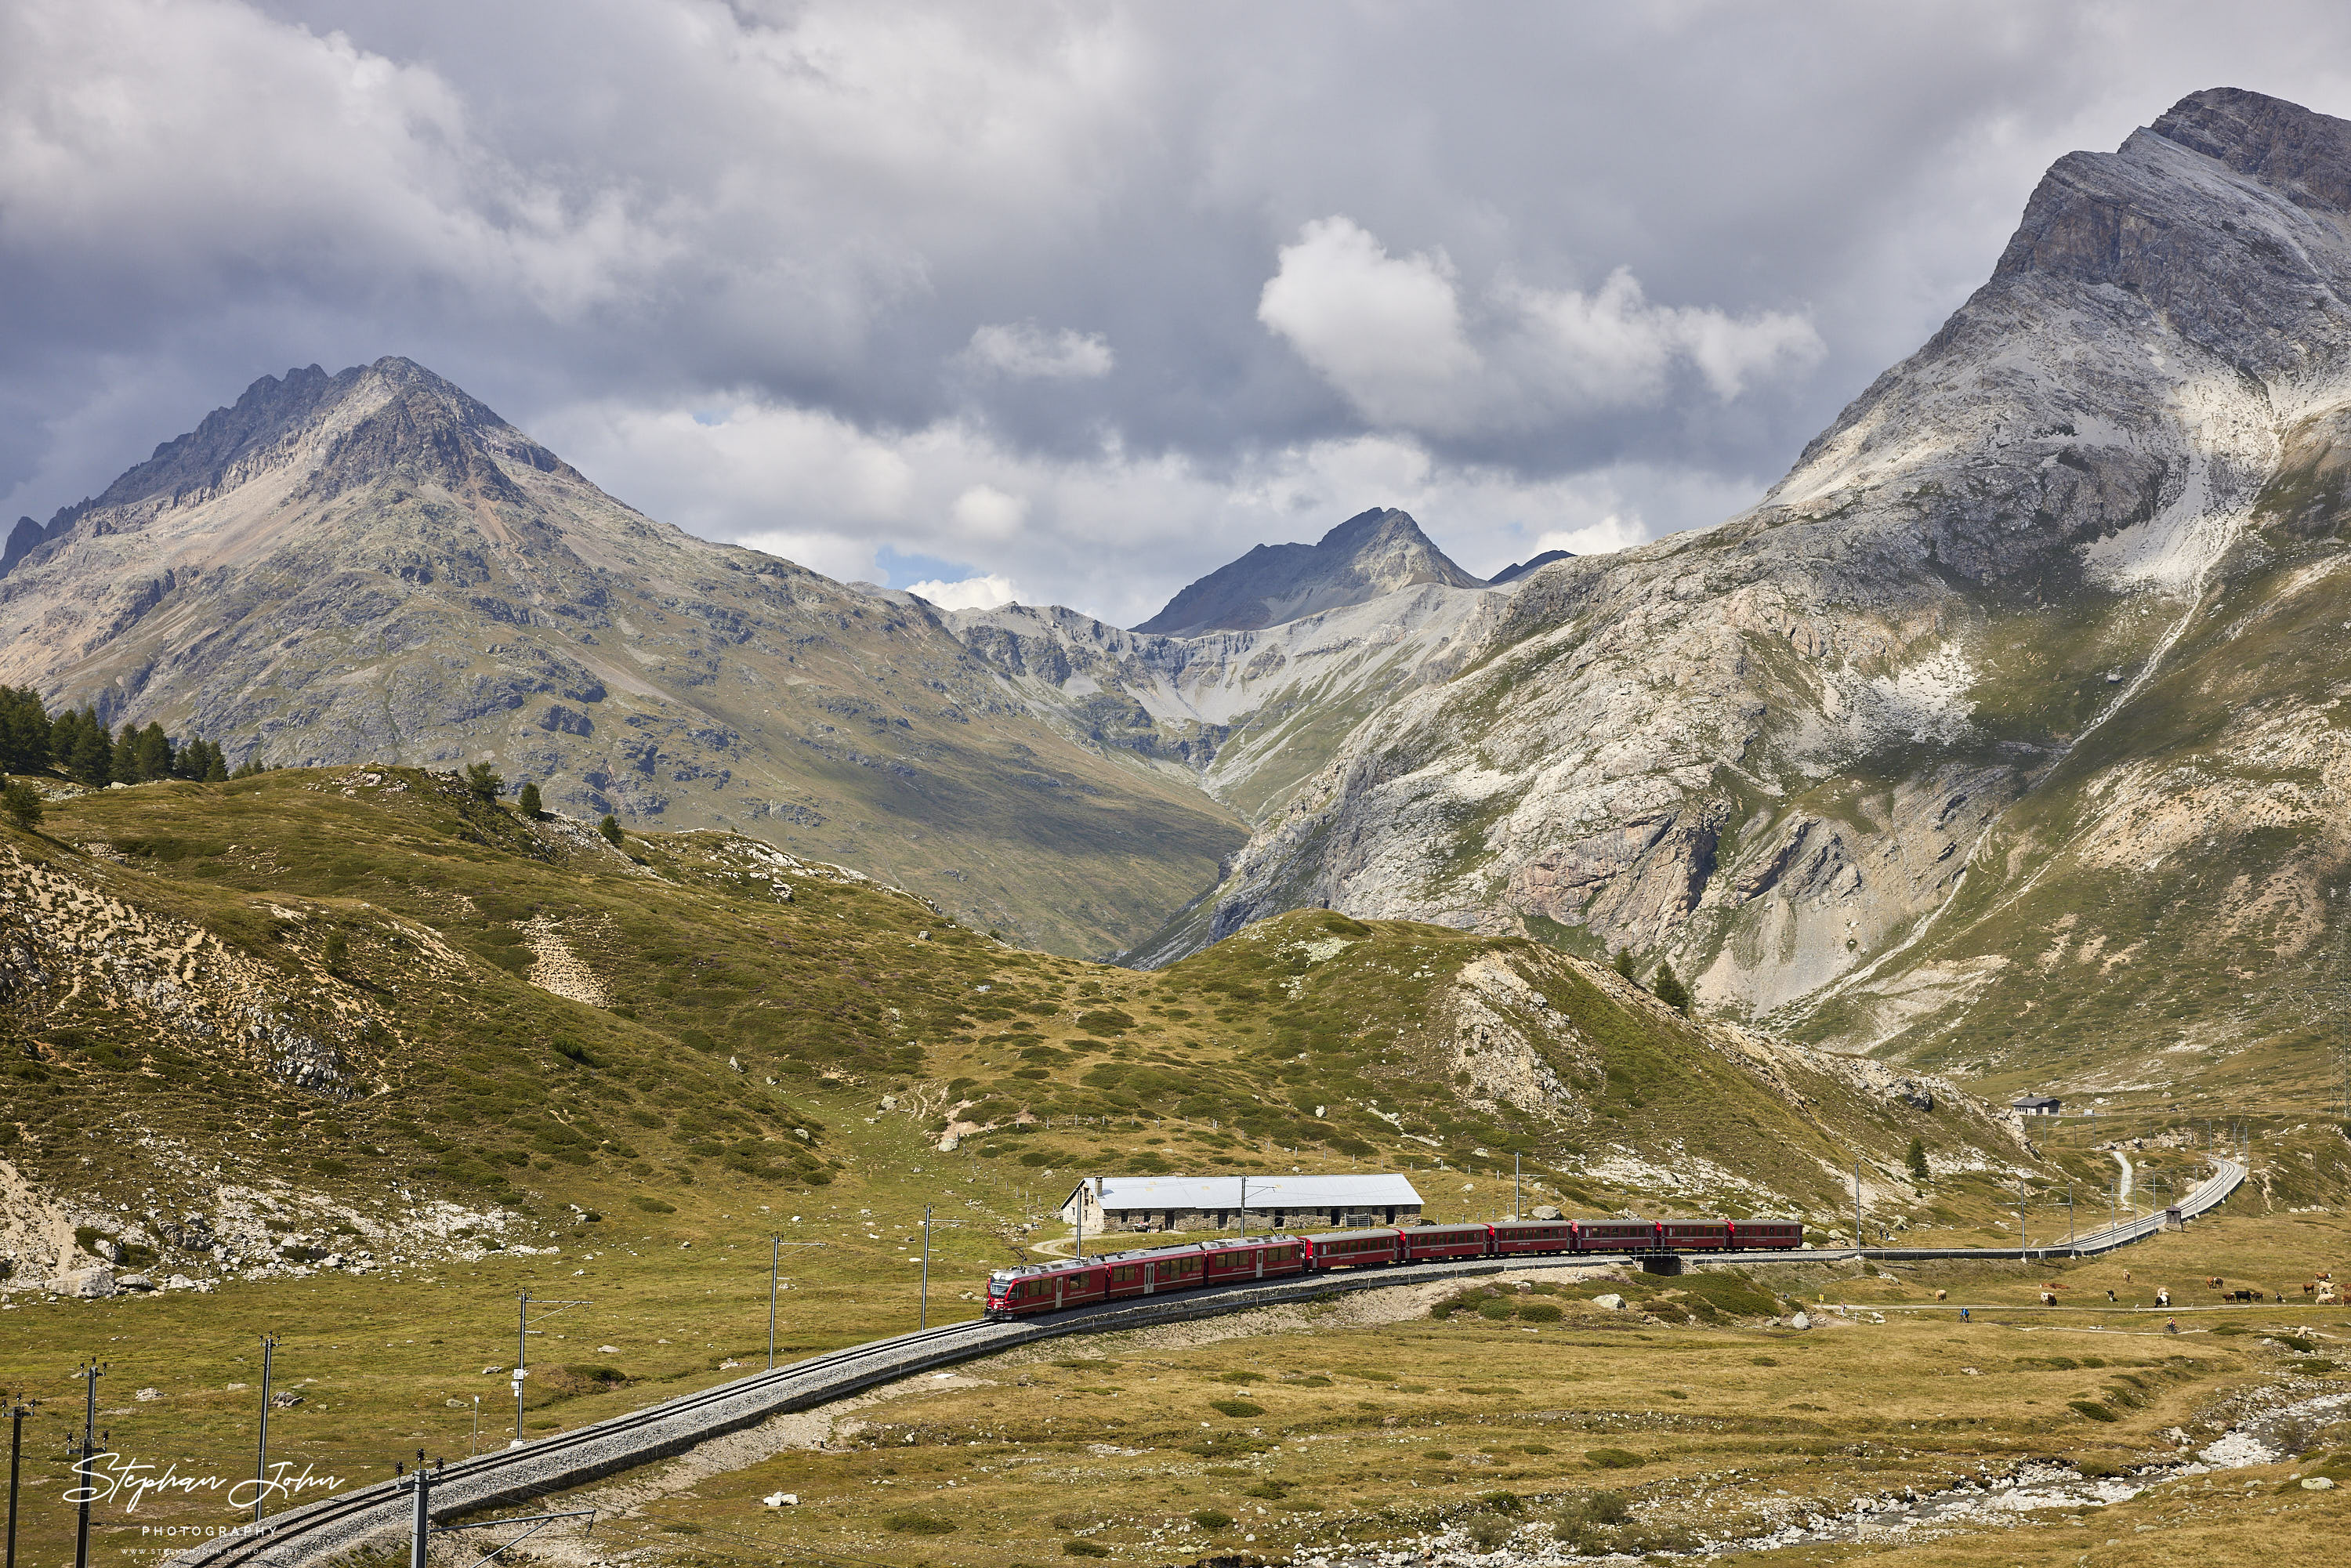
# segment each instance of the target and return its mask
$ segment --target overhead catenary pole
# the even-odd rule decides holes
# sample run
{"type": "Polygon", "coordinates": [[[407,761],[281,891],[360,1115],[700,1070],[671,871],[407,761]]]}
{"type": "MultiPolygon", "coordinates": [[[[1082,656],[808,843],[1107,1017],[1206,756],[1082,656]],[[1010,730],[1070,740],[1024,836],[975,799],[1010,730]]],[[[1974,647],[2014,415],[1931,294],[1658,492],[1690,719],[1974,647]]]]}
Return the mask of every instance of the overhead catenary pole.
{"type": "Polygon", "coordinates": [[[427,1568],[426,1552],[429,1531],[429,1473],[425,1464],[424,1449],[419,1448],[417,1452],[416,1469],[413,1479],[413,1506],[410,1568],[427,1568]]]}
{"type": "Polygon", "coordinates": [[[1863,1202],[1860,1158],[1856,1156],[1854,1168],[1854,1195],[1855,1217],[1855,1224],[1854,1237],[1857,1258],[1865,1243],[1863,1226],[1863,1202]]]}
{"type": "Polygon", "coordinates": [[[273,1333],[262,1335],[263,1363],[261,1375],[256,1466],[256,1488],[254,1504],[254,1522],[260,1523],[264,1516],[264,1504],[267,1490],[267,1463],[268,1423],[271,1406],[274,1349],[278,1338],[273,1333]]]}
{"type": "Polygon", "coordinates": [[[10,1399],[7,1412],[12,1423],[5,1545],[5,1568],[16,1568],[16,1535],[22,1429],[24,1419],[32,1407],[20,1395],[10,1399]]]}
{"type": "Polygon", "coordinates": [[[1521,1216],[1521,1191],[1520,1187],[1521,1158],[1520,1152],[1513,1151],[1513,1198],[1511,1218],[1514,1221],[1521,1216]]]}
{"type": "Polygon", "coordinates": [[[104,1375],[105,1365],[93,1362],[83,1368],[86,1388],[85,1427],[80,1446],[80,1460],[77,1467],[80,1479],[75,1568],[88,1568],[90,1506],[94,1488],[90,1461],[99,1451],[95,1433],[96,1391],[99,1379],[104,1375]]]}
{"type": "MultiPolygon", "coordinates": [[[[923,1242],[918,1329],[927,1330],[927,1293],[933,1206],[926,1204],[923,1222],[923,1242]]],[[[1081,1180],[1079,1209],[1081,1243],[1081,1247],[1082,1205],[1083,1196],[1081,1180]]]]}

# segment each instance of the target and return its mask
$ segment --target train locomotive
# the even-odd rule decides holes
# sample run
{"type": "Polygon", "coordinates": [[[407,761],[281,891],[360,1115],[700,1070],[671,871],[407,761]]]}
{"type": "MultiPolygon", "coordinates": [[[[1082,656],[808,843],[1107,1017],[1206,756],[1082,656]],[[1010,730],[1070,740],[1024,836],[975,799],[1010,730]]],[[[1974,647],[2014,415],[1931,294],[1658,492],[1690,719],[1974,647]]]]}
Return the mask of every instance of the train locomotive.
{"type": "Polygon", "coordinates": [[[994,1270],[989,1278],[984,1312],[992,1319],[1028,1316],[1106,1301],[1214,1285],[1317,1272],[1453,1260],[1588,1254],[1637,1255],[1796,1250],[1803,1246],[1802,1222],[1791,1220],[1687,1220],[1559,1219],[1373,1228],[1308,1235],[1284,1234],[1229,1238],[994,1270]]]}

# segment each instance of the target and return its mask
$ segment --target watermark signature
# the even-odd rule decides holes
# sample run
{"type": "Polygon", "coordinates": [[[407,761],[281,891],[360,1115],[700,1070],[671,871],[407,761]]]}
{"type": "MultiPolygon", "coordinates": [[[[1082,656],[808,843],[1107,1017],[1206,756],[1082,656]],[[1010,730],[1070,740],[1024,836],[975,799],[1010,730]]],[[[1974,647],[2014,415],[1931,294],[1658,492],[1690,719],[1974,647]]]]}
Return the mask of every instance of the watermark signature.
{"type": "Polygon", "coordinates": [[[272,1465],[265,1475],[247,1477],[233,1481],[215,1474],[182,1474],[174,1462],[167,1462],[160,1469],[151,1462],[119,1453],[103,1453],[78,1458],[71,1469],[81,1483],[65,1492],[62,1501],[75,1505],[125,1499],[124,1512],[134,1512],[149,1495],[216,1498],[229,1508],[246,1509],[266,1500],[288,1501],[312,1491],[331,1493],[347,1484],[346,1478],[319,1474],[307,1462],[297,1473],[289,1461],[272,1465]]]}

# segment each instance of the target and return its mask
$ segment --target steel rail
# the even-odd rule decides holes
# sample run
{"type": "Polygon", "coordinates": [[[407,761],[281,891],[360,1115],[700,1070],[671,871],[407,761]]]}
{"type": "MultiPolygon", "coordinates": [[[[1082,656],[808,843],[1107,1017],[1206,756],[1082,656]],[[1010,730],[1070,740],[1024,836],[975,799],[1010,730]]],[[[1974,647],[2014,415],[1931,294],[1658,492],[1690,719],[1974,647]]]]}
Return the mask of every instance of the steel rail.
{"type": "MultiPolygon", "coordinates": [[[[540,1440],[451,1463],[435,1471],[429,1496],[435,1521],[528,1500],[679,1454],[710,1438],[757,1425],[776,1415],[816,1407],[885,1382],[1050,1338],[1146,1327],[1368,1289],[1534,1269],[1652,1263],[1662,1258],[1734,1259],[1749,1262],[1823,1262],[1845,1259],[1996,1260],[2095,1254],[2151,1236],[2167,1222],[2161,1213],[2085,1234],[2069,1246],[2042,1249],[1854,1249],[1676,1254],[1537,1254],[1416,1263],[1251,1281],[1070,1309],[1048,1318],[964,1322],[858,1344],[701,1390],[540,1440]]],[[[298,1508],[255,1526],[237,1527],[166,1560],[183,1568],[296,1568],[369,1542],[405,1534],[413,1502],[403,1479],[391,1479],[298,1508]]],[[[2243,1166],[2214,1156],[2215,1173],[2176,1206],[2186,1218],[2223,1202],[2246,1177],[2243,1166]]]]}

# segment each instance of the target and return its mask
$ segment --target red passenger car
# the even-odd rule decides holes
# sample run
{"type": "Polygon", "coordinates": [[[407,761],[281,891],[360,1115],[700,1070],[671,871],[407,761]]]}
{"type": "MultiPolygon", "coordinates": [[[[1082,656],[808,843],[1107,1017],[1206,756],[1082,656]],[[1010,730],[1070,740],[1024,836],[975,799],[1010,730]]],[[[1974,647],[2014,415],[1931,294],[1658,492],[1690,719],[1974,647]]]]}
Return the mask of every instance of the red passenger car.
{"type": "Polygon", "coordinates": [[[1212,1240],[1200,1245],[1206,1259],[1205,1282],[1213,1284],[1294,1274],[1303,1271],[1305,1247],[1300,1238],[1289,1236],[1212,1240]]]}
{"type": "Polygon", "coordinates": [[[1499,1256],[1563,1253],[1575,1250],[1574,1225],[1569,1221],[1515,1220],[1497,1223],[1490,1227],[1493,1254],[1499,1256]]]}
{"type": "Polygon", "coordinates": [[[1656,1221],[1613,1219],[1580,1219],[1573,1222],[1577,1239],[1576,1251],[1586,1253],[1647,1253],[1663,1249],[1656,1221]]]}
{"type": "Polygon", "coordinates": [[[1308,1235],[1299,1239],[1306,1248],[1306,1264],[1311,1270],[1325,1270],[1391,1264],[1402,1260],[1401,1232],[1391,1228],[1308,1235]]]}
{"type": "Polygon", "coordinates": [[[1399,1232],[1405,1261],[1487,1257],[1491,1242],[1490,1228],[1481,1223],[1414,1227],[1399,1232]]]}
{"type": "Polygon", "coordinates": [[[1719,1220],[1665,1220],[1658,1224],[1659,1242],[1664,1249],[1671,1252],[1716,1251],[1727,1250],[1732,1246],[1729,1223],[1719,1220]]]}
{"type": "Polygon", "coordinates": [[[1803,1244],[1802,1221],[1742,1219],[1729,1221],[1735,1248],[1741,1250],[1802,1250],[1803,1244]]]}

